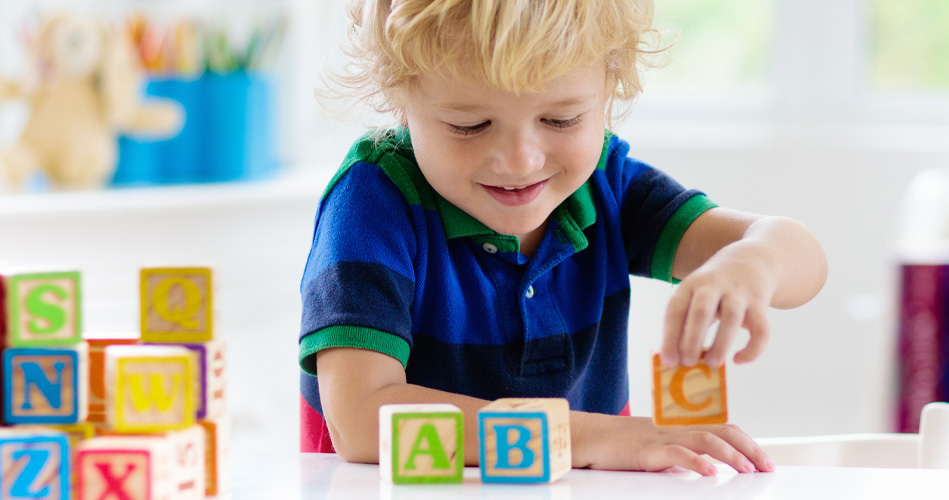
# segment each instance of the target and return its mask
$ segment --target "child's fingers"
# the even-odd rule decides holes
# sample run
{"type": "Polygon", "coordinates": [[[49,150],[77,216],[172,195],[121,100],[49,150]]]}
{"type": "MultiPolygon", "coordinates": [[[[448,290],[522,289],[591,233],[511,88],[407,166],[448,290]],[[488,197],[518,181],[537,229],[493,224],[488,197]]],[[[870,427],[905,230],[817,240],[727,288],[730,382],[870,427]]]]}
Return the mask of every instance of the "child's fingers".
{"type": "Polygon", "coordinates": [[[734,442],[727,440],[713,432],[705,431],[693,431],[683,435],[682,445],[697,453],[705,454],[712,458],[730,466],[739,472],[754,472],[755,466],[743,452],[736,447],[734,442]]]}
{"type": "Polygon", "coordinates": [[[663,366],[669,367],[678,365],[680,360],[679,355],[679,348],[682,331],[691,298],[691,293],[680,288],[671,298],[667,306],[664,322],[664,331],[660,355],[663,366]]]}
{"type": "Polygon", "coordinates": [[[770,335],[766,313],[763,307],[750,307],[746,313],[745,318],[745,326],[749,331],[750,335],[750,339],[747,345],[734,356],[735,363],[745,363],[755,360],[763,351],[770,335]]]}
{"type": "Polygon", "coordinates": [[[751,462],[757,470],[765,472],[770,472],[774,470],[774,464],[755,440],[740,428],[732,424],[717,426],[711,426],[704,428],[714,433],[727,442],[744,457],[751,460],[751,462]]]}
{"type": "Polygon", "coordinates": [[[687,316],[679,346],[682,366],[694,366],[701,357],[705,335],[708,329],[715,320],[718,312],[722,295],[717,289],[697,289],[692,295],[692,299],[689,304],[687,316]]]}
{"type": "Polygon", "coordinates": [[[722,299],[719,316],[720,324],[713,343],[705,357],[705,363],[712,367],[716,367],[720,366],[725,358],[727,351],[740,328],[744,318],[746,306],[743,300],[732,297],[726,297],[722,299]]]}
{"type": "Polygon", "coordinates": [[[676,466],[683,467],[687,469],[692,470],[704,476],[712,476],[717,474],[717,469],[714,465],[697,453],[681,445],[670,444],[663,447],[656,452],[651,454],[644,460],[643,469],[647,471],[661,471],[676,466]]]}

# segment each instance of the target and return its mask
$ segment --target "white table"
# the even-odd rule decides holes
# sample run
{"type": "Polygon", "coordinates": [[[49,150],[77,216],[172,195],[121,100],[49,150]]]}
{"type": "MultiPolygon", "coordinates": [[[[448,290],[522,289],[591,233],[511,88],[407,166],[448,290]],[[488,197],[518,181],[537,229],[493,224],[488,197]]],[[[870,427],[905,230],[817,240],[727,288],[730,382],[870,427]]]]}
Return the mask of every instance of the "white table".
{"type": "Polygon", "coordinates": [[[505,500],[657,499],[670,500],[691,498],[714,499],[791,499],[795,500],[840,499],[884,499],[911,500],[927,498],[949,499],[949,471],[894,469],[783,466],[773,473],[740,474],[722,465],[717,476],[704,478],[695,473],[685,471],[656,473],[574,470],[552,485],[501,485],[480,483],[478,468],[466,468],[462,485],[394,485],[380,478],[378,466],[346,463],[335,455],[298,453],[289,451],[237,449],[232,457],[234,474],[230,498],[234,500],[255,499],[338,499],[451,500],[474,499],[505,500]]]}

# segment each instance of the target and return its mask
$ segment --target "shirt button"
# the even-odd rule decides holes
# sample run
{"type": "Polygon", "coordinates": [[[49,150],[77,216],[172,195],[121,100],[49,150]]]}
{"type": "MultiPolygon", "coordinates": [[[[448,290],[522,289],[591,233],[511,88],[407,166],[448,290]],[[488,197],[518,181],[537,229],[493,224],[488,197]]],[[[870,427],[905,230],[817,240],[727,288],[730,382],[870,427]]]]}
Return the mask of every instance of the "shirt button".
{"type": "Polygon", "coordinates": [[[488,243],[484,243],[483,246],[484,251],[485,251],[490,254],[494,254],[497,253],[498,249],[494,244],[488,243]]]}
{"type": "Polygon", "coordinates": [[[526,292],[525,296],[529,299],[533,297],[535,293],[534,288],[531,286],[529,286],[526,292]]]}

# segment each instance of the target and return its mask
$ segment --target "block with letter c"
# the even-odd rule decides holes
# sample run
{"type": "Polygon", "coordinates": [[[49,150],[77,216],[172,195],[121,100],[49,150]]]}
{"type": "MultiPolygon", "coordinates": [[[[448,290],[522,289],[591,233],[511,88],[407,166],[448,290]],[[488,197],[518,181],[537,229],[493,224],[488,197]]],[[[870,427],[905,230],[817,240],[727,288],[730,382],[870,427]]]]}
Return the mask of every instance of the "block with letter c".
{"type": "Polygon", "coordinates": [[[662,367],[659,354],[653,356],[654,385],[653,389],[654,403],[654,423],[659,426],[722,424],[727,423],[727,402],[725,370],[724,365],[718,368],[713,368],[701,362],[693,366],[662,367]]]}

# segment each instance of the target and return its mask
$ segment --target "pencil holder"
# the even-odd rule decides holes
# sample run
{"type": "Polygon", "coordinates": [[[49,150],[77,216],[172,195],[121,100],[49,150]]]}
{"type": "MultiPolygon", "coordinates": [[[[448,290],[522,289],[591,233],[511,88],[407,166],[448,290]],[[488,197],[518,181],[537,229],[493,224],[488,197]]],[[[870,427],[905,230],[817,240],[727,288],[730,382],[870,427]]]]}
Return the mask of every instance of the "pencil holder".
{"type": "Polygon", "coordinates": [[[119,161],[113,181],[113,185],[176,184],[214,182],[259,179],[274,173],[276,169],[272,82],[263,74],[238,71],[224,75],[209,73],[195,79],[154,79],[147,84],[145,91],[147,95],[177,100],[184,109],[185,121],[180,133],[172,139],[157,141],[144,137],[122,136],[119,142],[119,161]]]}

